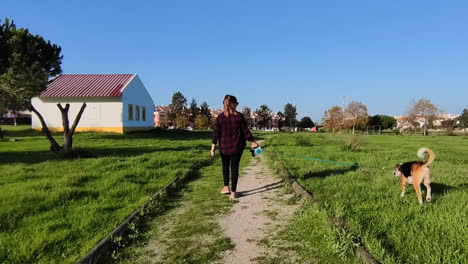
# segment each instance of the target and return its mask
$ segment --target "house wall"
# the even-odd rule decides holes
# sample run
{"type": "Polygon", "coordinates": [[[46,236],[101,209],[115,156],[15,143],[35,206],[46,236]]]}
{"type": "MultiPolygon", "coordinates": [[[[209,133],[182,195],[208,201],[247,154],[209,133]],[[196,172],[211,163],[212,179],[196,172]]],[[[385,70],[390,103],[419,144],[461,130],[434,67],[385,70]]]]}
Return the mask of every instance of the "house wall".
{"type": "Polygon", "coordinates": [[[155,111],[154,114],[154,126],[157,127],[167,127],[168,124],[167,119],[167,113],[162,111],[155,111]]]}
{"type": "MultiPolygon", "coordinates": [[[[123,133],[122,110],[122,102],[120,97],[96,97],[74,98],[40,98],[36,97],[31,99],[33,106],[41,113],[44,118],[49,129],[53,131],[63,131],[61,113],[56,104],[61,102],[64,107],[66,103],[70,103],[69,118],[70,127],[72,125],[83,103],[86,102],[87,106],[84,111],[77,128],[76,131],[98,131],[123,133]]],[[[41,124],[37,116],[33,112],[32,117],[32,128],[38,130],[42,128],[41,124]]]]}
{"type": "Polygon", "coordinates": [[[124,131],[144,130],[154,128],[154,103],[150,95],[143,84],[138,75],[136,75],[129,83],[124,90],[122,95],[123,107],[122,117],[123,121],[124,131]],[[129,113],[128,108],[129,104],[133,104],[133,117],[131,121],[129,118],[129,113]],[[140,120],[136,120],[136,106],[139,106],[140,110],[140,120]],[[146,117],[144,122],[142,119],[142,106],[144,106],[146,110],[146,117]]]}

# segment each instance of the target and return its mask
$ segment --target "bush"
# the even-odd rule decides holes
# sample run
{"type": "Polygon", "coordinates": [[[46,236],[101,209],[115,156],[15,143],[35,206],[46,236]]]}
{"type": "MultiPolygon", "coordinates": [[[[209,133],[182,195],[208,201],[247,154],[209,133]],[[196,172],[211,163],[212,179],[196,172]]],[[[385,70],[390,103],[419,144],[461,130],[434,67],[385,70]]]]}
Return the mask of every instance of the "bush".
{"type": "Polygon", "coordinates": [[[345,149],[348,150],[355,152],[360,151],[364,149],[364,145],[365,143],[362,136],[358,135],[353,135],[349,137],[344,144],[345,149]]]}
{"type": "Polygon", "coordinates": [[[312,144],[311,140],[310,139],[310,138],[303,134],[300,134],[296,135],[296,144],[299,146],[311,146],[312,144]]]}

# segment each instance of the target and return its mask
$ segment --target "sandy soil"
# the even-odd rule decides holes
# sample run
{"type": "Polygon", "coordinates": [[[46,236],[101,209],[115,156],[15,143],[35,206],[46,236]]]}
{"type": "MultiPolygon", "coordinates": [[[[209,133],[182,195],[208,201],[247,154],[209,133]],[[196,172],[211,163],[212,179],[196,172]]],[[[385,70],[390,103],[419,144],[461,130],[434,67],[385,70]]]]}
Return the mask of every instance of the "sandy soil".
{"type": "Polygon", "coordinates": [[[225,234],[235,245],[234,249],[226,252],[222,263],[256,263],[256,258],[273,254],[272,249],[266,249],[263,245],[275,232],[281,228],[294,213],[298,209],[299,205],[295,204],[291,205],[287,202],[293,195],[285,193],[282,180],[271,172],[261,157],[255,157],[249,166],[245,168],[241,174],[238,184],[237,190],[240,195],[230,213],[220,220],[220,224],[223,229],[225,234]]]}

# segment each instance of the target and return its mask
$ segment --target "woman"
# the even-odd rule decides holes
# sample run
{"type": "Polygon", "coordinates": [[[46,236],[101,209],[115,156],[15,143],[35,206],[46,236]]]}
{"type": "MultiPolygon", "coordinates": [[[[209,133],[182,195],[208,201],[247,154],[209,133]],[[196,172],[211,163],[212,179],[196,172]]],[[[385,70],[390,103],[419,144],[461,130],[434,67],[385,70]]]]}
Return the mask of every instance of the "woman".
{"type": "Polygon", "coordinates": [[[239,172],[239,164],[247,140],[252,142],[252,147],[257,147],[258,145],[255,141],[249,129],[246,121],[243,115],[236,110],[238,103],[236,97],[231,95],[225,95],[223,102],[223,113],[219,114],[216,120],[213,133],[211,152],[211,156],[215,155],[216,144],[219,144],[220,153],[222,161],[222,167],[224,182],[224,186],[220,192],[224,194],[230,194],[230,198],[234,199],[238,197],[236,191],[239,172]],[[229,190],[229,172],[231,172],[231,182],[232,180],[231,190],[229,190]]]}

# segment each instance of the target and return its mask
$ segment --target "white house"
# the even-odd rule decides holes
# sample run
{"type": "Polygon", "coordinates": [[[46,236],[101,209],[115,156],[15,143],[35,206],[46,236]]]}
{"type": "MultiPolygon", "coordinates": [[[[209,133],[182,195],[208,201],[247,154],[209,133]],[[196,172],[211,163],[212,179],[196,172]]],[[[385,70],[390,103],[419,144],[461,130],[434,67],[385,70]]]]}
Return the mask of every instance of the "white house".
{"type": "MultiPolygon", "coordinates": [[[[43,116],[49,129],[53,131],[58,131],[63,130],[61,114],[57,106],[58,102],[63,105],[69,102],[70,106],[69,115],[70,125],[72,124],[84,101],[87,105],[75,131],[97,131],[122,133],[131,131],[152,129],[154,126],[154,102],[137,74],[64,74],[58,76],[49,83],[46,90],[41,93],[38,97],[32,98],[32,104],[43,116]]],[[[32,128],[38,130],[42,127],[40,121],[34,113],[32,116],[32,128]]]]}

